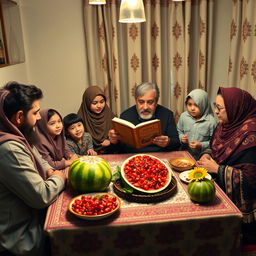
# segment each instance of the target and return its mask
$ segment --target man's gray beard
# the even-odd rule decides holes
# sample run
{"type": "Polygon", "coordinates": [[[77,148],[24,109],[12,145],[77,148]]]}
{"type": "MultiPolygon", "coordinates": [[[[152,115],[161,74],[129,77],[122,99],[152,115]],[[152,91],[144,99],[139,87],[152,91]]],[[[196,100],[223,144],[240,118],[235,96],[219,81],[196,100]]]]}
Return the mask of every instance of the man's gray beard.
{"type": "Polygon", "coordinates": [[[149,120],[153,118],[155,113],[155,109],[147,115],[142,114],[143,111],[139,111],[138,107],[137,106],[136,104],[136,109],[140,119],[145,120],[149,120]]]}
{"type": "Polygon", "coordinates": [[[148,120],[152,118],[153,117],[153,113],[147,114],[149,115],[144,115],[140,113],[139,114],[140,118],[144,120],[148,120]]]}
{"type": "Polygon", "coordinates": [[[22,133],[30,145],[31,146],[33,146],[39,143],[39,139],[34,129],[34,127],[31,127],[26,124],[23,125],[23,126],[19,128],[22,133]]]}

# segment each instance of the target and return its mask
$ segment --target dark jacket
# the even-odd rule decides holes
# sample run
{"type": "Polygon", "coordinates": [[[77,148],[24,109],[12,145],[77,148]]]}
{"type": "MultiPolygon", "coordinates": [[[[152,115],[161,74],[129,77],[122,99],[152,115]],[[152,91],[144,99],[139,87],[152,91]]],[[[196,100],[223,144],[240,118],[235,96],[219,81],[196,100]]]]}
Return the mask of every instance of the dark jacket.
{"type": "MultiPolygon", "coordinates": [[[[162,135],[168,136],[170,139],[170,143],[167,147],[163,148],[153,144],[147,146],[139,149],[137,149],[121,142],[116,145],[117,151],[120,153],[133,153],[152,152],[169,151],[178,150],[180,146],[180,142],[176,125],[173,115],[172,111],[160,105],[157,105],[154,116],[153,115],[152,119],[158,119],[161,121],[161,125],[162,135]]],[[[142,120],[139,116],[135,105],[134,105],[121,113],[120,118],[128,121],[136,125],[145,121],[150,121],[148,120],[142,120]]]]}

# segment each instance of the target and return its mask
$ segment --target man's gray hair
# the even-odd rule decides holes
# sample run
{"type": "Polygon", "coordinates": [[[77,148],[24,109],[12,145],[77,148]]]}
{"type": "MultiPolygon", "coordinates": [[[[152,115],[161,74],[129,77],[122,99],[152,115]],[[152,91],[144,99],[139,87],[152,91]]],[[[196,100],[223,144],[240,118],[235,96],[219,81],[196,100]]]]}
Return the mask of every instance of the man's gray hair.
{"type": "Polygon", "coordinates": [[[137,98],[142,96],[148,92],[148,91],[152,89],[155,93],[155,96],[158,101],[160,94],[158,86],[156,84],[148,82],[145,82],[139,85],[135,88],[135,99],[137,99],[137,98]]]}

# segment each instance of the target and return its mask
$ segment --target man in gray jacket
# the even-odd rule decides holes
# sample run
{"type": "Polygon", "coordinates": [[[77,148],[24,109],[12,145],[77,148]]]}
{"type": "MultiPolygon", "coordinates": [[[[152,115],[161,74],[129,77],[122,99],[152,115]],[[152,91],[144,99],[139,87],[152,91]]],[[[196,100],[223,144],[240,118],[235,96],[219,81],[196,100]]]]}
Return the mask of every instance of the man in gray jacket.
{"type": "Polygon", "coordinates": [[[43,224],[46,207],[52,203],[63,189],[65,185],[66,176],[63,171],[55,171],[43,160],[38,152],[33,145],[36,139],[34,129],[36,121],[40,119],[40,101],[43,96],[41,90],[34,86],[23,85],[15,82],[9,83],[0,90],[0,194],[0,255],[48,255],[45,237],[43,229],[43,224]]]}

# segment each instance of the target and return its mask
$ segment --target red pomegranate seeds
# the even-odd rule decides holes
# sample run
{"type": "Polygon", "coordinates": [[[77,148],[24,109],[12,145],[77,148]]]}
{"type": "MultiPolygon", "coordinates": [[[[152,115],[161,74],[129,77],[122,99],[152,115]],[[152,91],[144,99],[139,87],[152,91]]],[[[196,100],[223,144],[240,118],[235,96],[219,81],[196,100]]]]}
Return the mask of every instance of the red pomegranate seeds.
{"type": "Polygon", "coordinates": [[[164,186],[166,183],[168,179],[169,175],[168,170],[165,165],[158,160],[158,159],[145,155],[140,155],[142,156],[137,156],[129,160],[126,164],[124,168],[125,177],[129,183],[138,188],[140,188],[144,190],[156,190],[164,186]]]}
{"type": "Polygon", "coordinates": [[[98,215],[105,214],[114,210],[118,205],[116,197],[113,197],[106,194],[107,195],[95,196],[86,196],[82,195],[80,199],[76,199],[72,205],[72,210],[78,214],[83,215],[98,215]]]}

